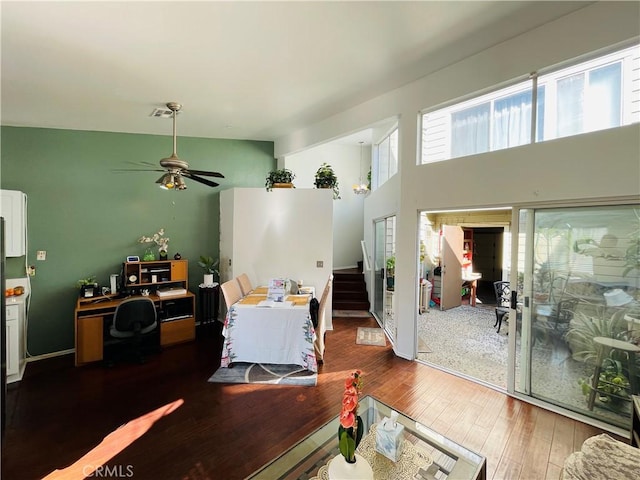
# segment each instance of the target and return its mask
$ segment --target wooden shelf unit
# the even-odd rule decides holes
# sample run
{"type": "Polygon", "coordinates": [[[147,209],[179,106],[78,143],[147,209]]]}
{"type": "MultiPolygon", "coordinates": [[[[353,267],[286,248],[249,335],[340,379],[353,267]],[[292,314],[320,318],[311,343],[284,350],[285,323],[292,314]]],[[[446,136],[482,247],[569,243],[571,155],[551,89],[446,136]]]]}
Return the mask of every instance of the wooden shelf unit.
{"type": "Polygon", "coordinates": [[[470,270],[472,270],[472,266],[474,249],[474,241],[473,236],[474,234],[473,229],[463,228],[463,239],[462,252],[463,256],[462,261],[462,266],[463,268],[468,265],[471,266],[470,270]]]}
{"type": "Polygon", "coordinates": [[[178,282],[182,283],[183,288],[188,289],[188,264],[187,260],[169,260],[165,261],[133,262],[123,263],[123,269],[125,286],[129,288],[148,288],[156,290],[167,284],[174,284],[178,282]]]}

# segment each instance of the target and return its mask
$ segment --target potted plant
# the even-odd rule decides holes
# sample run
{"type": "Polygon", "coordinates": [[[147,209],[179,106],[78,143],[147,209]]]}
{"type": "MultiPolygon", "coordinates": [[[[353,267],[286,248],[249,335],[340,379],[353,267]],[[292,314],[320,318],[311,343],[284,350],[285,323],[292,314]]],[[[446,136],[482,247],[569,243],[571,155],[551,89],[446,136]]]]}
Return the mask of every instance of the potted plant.
{"type": "Polygon", "coordinates": [[[98,285],[96,281],[96,276],[91,276],[78,280],[76,285],[80,290],[80,296],[83,298],[88,298],[93,297],[97,295],[97,291],[98,285]]]}
{"type": "Polygon", "coordinates": [[[318,188],[329,188],[333,190],[333,199],[340,199],[338,180],[332,167],[328,163],[323,163],[316,172],[315,176],[314,185],[318,188]]]}
{"type": "MultiPolygon", "coordinates": [[[[154,243],[158,245],[159,255],[159,260],[166,260],[167,256],[169,238],[164,236],[164,228],[161,228],[158,232],[149,237],[145,236],[141,236],[138,240],[139,243],[154,243]]],[[[143,261],[154,261],[155,257],[153,253],[150,248],[147,248],[143,256],[143,261]]]]}
{"type": "Polygon", "coordinates": [[[387,290],[394,291],[395,262],[395,255],[391,255],[393,256],[388,257],[386,261],[386,270],[387,286],[387,290]]]}
{"type": "Polygon", "coordinates": [[[203,282],[205,286],[209,286],[214,284],[215,278],[219,273],[216,267],[218,266],[220,260],[216,259],[215,260],[210,256],[201,256],[197,264],[204,269],[205,273],[203,282]]]}
{"type": "Polygon", "coordinates": [[[291,171],[287,169],[277,169],[270,172],[266,178],[265,186],[267,191],[270,191],[274,188],[295,188],[292,182],[296,175],[291,171]]]}
{"type": "MultiPolygon", "coordinates": [[[[597,399],[609,409],[618,412],[625,409],[625,407],[631,399],[630,394],[630,383],[622,368],[622,362],[614,360],[610,358],[605,358],[598,380],[596,389],[597,399]]],[[[579,379],[579,384],[584,395],[588,397],[591,391],[593,376],[587,379],[579,379]]]]}

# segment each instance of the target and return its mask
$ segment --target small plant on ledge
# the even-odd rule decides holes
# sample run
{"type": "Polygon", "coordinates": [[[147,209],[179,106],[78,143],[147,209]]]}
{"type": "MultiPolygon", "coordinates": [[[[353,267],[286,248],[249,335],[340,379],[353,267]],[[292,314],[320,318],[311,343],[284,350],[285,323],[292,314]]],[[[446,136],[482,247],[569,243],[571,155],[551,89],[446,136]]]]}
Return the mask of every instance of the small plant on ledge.
{"type": "Polygon", "coordinates": [[[338,180],[332,167],[328,163],[323,163],[318,169],[315,175],[314,185],[318,188],[329,188],[333,190],[333,199],[340,199],[340,196],[338,180]]]}
{"type": "Polygon", "coordinates": [[[265,187],[267,191],[271,191],[275,187],[277,187],[281,185],[285,185],[289,188],[295,188],[292,183],[293,179],[295,178],[295,174],[291,171],[287,169],[278,169],[270,172],[266,178],[265,187]]]}

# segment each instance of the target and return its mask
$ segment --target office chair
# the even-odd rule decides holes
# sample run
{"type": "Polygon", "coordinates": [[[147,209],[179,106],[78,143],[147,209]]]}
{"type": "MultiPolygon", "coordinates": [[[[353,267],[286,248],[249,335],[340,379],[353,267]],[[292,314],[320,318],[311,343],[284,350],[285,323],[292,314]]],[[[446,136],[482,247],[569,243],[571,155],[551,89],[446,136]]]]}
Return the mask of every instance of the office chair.
{"type": "Polygon", "coordinates": [[[117,358],[128,356],[134,358],[140,363],[144,363],[143,346],[145,350],[159,351],[160,340],[156,309],[152,300],[146,297],[137,297],[123,300],[115,311],[112,324],[109,330],[111,340],[105,342],[105,359],[108,365],[112,365],[117,358]]]}

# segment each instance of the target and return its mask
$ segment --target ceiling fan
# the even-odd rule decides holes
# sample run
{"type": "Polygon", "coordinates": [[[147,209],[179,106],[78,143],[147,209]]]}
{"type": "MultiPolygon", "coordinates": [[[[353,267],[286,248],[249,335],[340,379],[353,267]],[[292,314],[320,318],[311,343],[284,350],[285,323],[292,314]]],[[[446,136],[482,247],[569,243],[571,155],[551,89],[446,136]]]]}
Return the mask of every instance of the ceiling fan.
{"type": "MultiPolygon", "coordinates": [[[[177,113],[181,110],[182,105],[176,102],[170,102],[165,105],[172,112],[173,126],[173,152],[169,157],[161,159],[159,162],[162,169],[145,169],[136,171],[157,171],[164,172],[162,176],[155,182],[165,189],[185,190],[187,187],[184,181],[184,177],[208,186],[215,187],[219,185],[218,183],[201,177],[206,176],[221,178],[225,178],[221,173],[190,169],[188,163],[177,156],[176,147],[177,142],[176,125],[176,119],[177,113]]],[[[155,165],[148,162],[139,162],[143,164],[155,167],[155,165]]]]}

